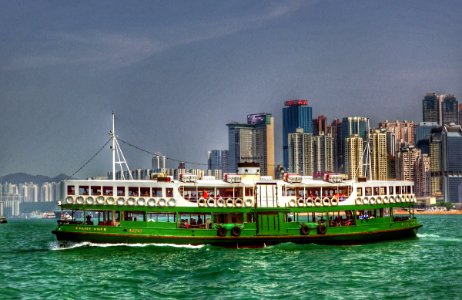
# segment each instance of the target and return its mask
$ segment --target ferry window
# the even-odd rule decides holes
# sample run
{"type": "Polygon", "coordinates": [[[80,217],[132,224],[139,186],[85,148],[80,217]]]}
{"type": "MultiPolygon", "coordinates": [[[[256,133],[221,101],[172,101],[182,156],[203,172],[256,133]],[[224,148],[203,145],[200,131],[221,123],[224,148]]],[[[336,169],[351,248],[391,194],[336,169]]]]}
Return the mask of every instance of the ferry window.
{"type": "Polygon", "coordinates": [[[144,221],[144,212],[132,211],[125,211],[124,214],[124,220],[127,221],[144,221]]]}
{"type": "Polygon", "coordinates": [[[194,202],[197,201],[197,195],[196,188],[194,187],[185,187],[182,194],[185,199],[189,200],[194,202]]]}
{"type": "Polygon", "coordinates": [[[194,228],[207,229],[211,229],[211,214],[209,213],[181,213],[179,216],[180,222],[179,220],[178,227],[183,228],[194,228]]]}
{"type": "Polygon", "coordinates": [[[125,194],[125,187],[117,187],[117,196],[124,196],[125,194]]]}
{"type": "Polygon", "coordinates": [[[101,187],[99,186],[92,186],[91,189],[91,195],[95,195],[97,196],[101,195],[101,187]]]}
{"type": "Polygon", "coordinates": [[[70,195],[75,195],[75,186],[73,185],[69,185],[71,186],[67,186],[67,194],[70,195]]]}
{"type": "Polygon", "coordinates": [[[173,197],[173,188],[166,188],[166,197],[173,197]]]}
{"type": "Polygon", "coordinates": [[[219,224],[226,223],[243,223],[243,214],[241,213],[228,213],[226,214],[214,214],[214,223],[221,223],[219,224]]]}
{"type": "Polygon", "coordinates": [[[233,189],[231,188],[217,188],[217,197],[228,198],[233,197],[233,189]]]}
{"type": "Polygon", "coordinates": [[[252,213],[247,213],[246,220],[247,223],[254,223],[254,214],[252,213]]]}
{"type": "Polygon", "coordinates": [[[148,212],[147,217],[148,222],[175,222],[175,213],[149,213],[148,212]]]}
{"type": "Polygon", "coordinates": [[[366,187],[365,190],[365,195],[368,196],[372,196],[372,188],[370,187],[366,187]]]}
{"type": "Polygon", "coordinates": [[[357,196],[362,196],[362,188],[357,188],[357,196]]]}
{"type": "Polygon", "coordinates": [[[147,187],[140,187],[140,195],[143,196],[149,197],[149,190],[151,190],[147,187]]]}
{"type": "Polygon", "coordinates": [[[287,188],[286,190],[287,192],[287,196],[295,196],[295,190],[292,188],[287,188]]]}
{"type": "Polygon", "coordinates": [[[162,188],[152,188],[152,196],[155,197],[162,197],[162,188]]]}
{"type": "Polygon", "coordinates": [[[82,195],[88,195],[89,193],[89,186],[79,186],[79,194],[82,195]]]}
{"type": "Polygon", "coordinates": [[[252,196],[254,195],[254,191],[253,188],[245,188],[245,196],[252,196]]]}
{"type": "Polygon", "coordinates": [[[401,194],[401,188],[402,187],[398,186],[396,188],[396,194],[401,194]]]}
{"type": "Polygon", "coordinates": [[[377,187],[372,188],[374,189],[374,196],[380,195],[379,194],[379,188],[377,187]]]}
{"type": "Polygon", "coordinates": [[[103,195],[106,196],[112,196],[113,194],[113,187],[111,186],[104,186],[103,189],[103,195]]]}
{"type": "Polygon", "coordinates": [[[129,187],[128,190],[128,195],[131,196],[137,196],[139,195],[139,191],[138,187],[129,187]]]}
{"type": "Polygon", "coordinates": [[[393,195],[394,193],[394,187],[393,186],[389,186],[389,195],[393,195]]]}
{"type": "Polygon", "coordinates": [[[380,195],[386,195],[385,187],[380,187],[380,195]]]}

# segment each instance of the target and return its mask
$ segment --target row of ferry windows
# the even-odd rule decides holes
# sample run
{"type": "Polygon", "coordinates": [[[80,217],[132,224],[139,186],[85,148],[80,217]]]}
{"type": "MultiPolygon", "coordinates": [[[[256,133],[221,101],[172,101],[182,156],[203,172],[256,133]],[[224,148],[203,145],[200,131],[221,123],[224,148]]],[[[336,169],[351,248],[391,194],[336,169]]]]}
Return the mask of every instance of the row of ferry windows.
{"type": "Polygon", "coordinates": [[[367,187],[363,188],[361,187],[357,188],[357,196],[381,196],[399,194],[411,194],[412,192],[411,186],[389,186],[389,187],[367,187]],[[387,188],[388,188],[388,194],[387,192],[387,188]]]}
{"type": "Polygon", "coordinates": [[[145,197],[173,197],[173,188],[165,188],[165,196],[161,188],[137,187],[125,187],[101,186],[78,186],[78,191],[74,185],[67,185],[67,195],[74,195],[78,192],[77,195],[107,196],[131,196],[136,197],[140,196],[145,197]]]}

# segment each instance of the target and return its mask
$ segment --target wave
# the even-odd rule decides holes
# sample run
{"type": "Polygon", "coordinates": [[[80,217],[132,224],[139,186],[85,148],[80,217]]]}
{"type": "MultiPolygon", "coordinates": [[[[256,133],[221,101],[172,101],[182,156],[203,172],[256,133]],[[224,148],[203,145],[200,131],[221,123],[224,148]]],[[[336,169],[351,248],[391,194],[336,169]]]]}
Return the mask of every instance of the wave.
{"type": "Polygon", "coordinates": [[[435,234],[419,234],[418,232],[417,236],[418,238],[423,239],[435,240],[449,242],[462,242],[462,240],[461,238],[453,237],[446,237],[435,234]]]}
{"type": "Polygon", "coordinates": [[[201,249],[207,245],[195,245],[187,244],[183,245],[173,244],[151,243],[141,244],[117,243],[103,243],[105,244],[97,243],[86,242],[74,243],[65,243],[65,244],[57,242],[53,242],[50,246],[50,250],[57,251],[73,249],[78,248],[95,247],[99,248],[116,247],[170,247],[174,248],[195,249],[201,249]]]}

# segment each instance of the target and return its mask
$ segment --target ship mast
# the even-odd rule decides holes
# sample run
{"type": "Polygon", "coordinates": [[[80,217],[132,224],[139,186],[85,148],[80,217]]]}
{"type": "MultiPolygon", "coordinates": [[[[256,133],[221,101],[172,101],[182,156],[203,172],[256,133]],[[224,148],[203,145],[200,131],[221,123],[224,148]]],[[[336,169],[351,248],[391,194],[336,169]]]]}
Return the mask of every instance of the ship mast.
{"type": "Polygon", "coordinates": [[[115,133],[115,115],[113,111],[112,116],[112,131],[111,129],[110,134],[112,141],[112,180],[116,180],[116,165],[119,165],[120,171],[120,177],[122,180],[126,180],[125,175],[124,169],[126,169],[129,178],[127,179],[133,180],[133,178],[130,170],[122,151],[119,144],[117,140],[117,137],[115,133]]]}

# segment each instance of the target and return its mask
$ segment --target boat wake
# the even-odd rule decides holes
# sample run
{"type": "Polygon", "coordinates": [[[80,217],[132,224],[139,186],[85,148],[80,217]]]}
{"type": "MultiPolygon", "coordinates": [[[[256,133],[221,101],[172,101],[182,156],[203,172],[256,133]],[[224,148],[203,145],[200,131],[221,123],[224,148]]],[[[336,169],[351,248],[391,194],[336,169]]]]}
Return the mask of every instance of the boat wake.
{"type": "Polygon", "coordinates": [[[446,237],[435,234],[419,234],[418,232],[417,237],[421,239],[435,240],[453,242],[462,242],[462,239],[453,237],[446,237]]]}
{"type": "Polygon", "coordinates": [[[188,244],[184,245],[172,244],[165,244],[159,243],[139,244],[117,243],[110,243],[104,244],[87,242],[73,243],[68,243],[62,244],[64,243],[55,242],[50,245],[50,250],[57,251],[74,249],[79,248],[87,248],[94,247],[98,248],[119,247],[169,247],[173,248],[196,249],[201,249],[207,245],[192,245],[188,244]]]}

